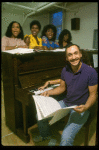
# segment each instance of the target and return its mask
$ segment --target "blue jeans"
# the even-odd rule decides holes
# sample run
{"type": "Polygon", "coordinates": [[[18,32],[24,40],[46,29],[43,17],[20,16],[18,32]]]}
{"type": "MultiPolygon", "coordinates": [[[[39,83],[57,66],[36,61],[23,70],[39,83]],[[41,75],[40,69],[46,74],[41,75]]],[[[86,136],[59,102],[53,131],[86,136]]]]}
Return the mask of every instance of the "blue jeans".
{"type": "MultiPolygon", "coordinates": [[[[89,116],[89,112],[88,110],[80,114],[75,111],[72,108],[70,114],[70,115],[67,123],[65,127],[61,136],[61,139],[60,146],[73,146],[74,139],[79,130],[80,130],[87,120],[89,116]]],[[[46,119],[38,121],[38,125],[39,131],[41,136],[44,137],[51,135],[50,132],[50,127],[48,123],[48,119],[46,119]]],[[[59,100],[59,103],[62,108],[67,107],[65,103],[64,103],[62,99],[60,102],[59,100]]]]}

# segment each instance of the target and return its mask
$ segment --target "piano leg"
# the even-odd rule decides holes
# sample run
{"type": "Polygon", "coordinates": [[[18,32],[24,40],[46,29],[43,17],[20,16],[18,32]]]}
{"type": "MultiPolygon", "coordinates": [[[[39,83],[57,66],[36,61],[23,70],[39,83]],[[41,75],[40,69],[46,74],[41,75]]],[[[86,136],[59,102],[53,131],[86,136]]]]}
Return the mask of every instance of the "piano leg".
{"type": "Polygon", "coordinates": [[[23,121],[24,133],[27,137],[28,133],[28,130],[27,122],[27,118],[26,114],[27,116],[26,109],[26,105],[23,104],[22,106],[23,108],[23,121]]]}
{"type": "Polygon", "coordinates": [[[23,119],[22,117],[23,121],[23,128],[19,128],[21,127],[17,128],[17,135],[26,143],[30,142],[30,135],[28,133],[28,127],[27,116],[27,112],[26,105],[22,104],[22,105],[23,119]]]}

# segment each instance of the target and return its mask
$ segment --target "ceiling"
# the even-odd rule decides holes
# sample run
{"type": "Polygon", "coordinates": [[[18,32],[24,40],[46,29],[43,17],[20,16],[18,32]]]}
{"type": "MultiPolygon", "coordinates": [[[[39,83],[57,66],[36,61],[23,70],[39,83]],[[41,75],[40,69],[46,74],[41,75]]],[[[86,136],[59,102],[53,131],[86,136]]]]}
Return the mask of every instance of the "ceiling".
{"type": "Polygon", "coordinates": [[[21,14],[25,16],[23,17],[27,16],[30,17],[36,14],[36,15],[40,13],[38,12],[45,13],[46,13],[59,10],[59,9],[63,9],[67,11],[77,11],[77,9],[80,9],[78,8],[84,5],[90,4],[92,2],[2,2],[2,14],[5,11],[10,12],[8,13],[21,14]]]}

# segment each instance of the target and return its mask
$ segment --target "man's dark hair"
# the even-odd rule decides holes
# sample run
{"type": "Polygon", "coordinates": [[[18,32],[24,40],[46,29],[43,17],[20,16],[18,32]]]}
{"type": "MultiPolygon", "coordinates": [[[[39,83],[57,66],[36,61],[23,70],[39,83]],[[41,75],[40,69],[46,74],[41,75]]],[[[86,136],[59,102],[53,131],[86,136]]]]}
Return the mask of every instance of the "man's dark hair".
{"type": "Polygon", "coordinates": [[[52,29],[54,33],[53,38],[50,40],[55,41],[56,37],[57,30],[55,26],[51,24],[49,24],[45,26],[44,27],[41,34],[41,38],[44,36],[46,36],[46,33],[48,29],[52,29]]]}
{"type": "Polygon", "coordinates": [[[23,30],[20,24],[21,23],[19,23],[16,21],[12,21],[7,28],[7,30],[5,34],[7,37],[11,37],[12,35],[12,27],[13,23],[18,23],[21,31],[18,36],[17,38],[21,38],[23,41],[24,35],[23,30]]]}
{"type": "Polygon", "coordinates": [[[39,21],[35,20],[33,20],[30,24],[30,31],[33,25],[37,25],[40,31],[41,27],[41,25],[39,21]]]}
{"type": "Polygon", "coordinates": [[[66,49],[72,46],[77,46],[80,51],[80,47],[76,44],[71,43],[67,45],[69,46],[66,47],[66,49]]]}

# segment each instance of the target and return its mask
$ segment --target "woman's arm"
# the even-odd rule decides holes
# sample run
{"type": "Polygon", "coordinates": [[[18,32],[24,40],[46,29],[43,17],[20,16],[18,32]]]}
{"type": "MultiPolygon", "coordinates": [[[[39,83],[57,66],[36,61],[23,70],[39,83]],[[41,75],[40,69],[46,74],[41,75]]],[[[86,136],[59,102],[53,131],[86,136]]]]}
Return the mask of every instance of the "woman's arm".
{"type": "Polygon", "coordinates": [[[6,45],[5,50],[11,50],[17,48],[17,46],[7,46],[6,45]]]}
{"type": "Polygon", "coordinates": [[[30,41],[30,37],[26,36],[24,39],[24,41],[29,48],[30,41]]]}
{"type": "Polygon", "coordinates": [[[44,46],[36,46],[32,49],[39,50],[44,50],[44,46]]]}
{"type": "Polygon", "coordinates": [[[7,46],[6,45],[5,50],[10,50],[18,48],[28,48],[28,46],[26,45],[22,46],[24,45],[16,46],[18,45],[14,46],[7,46]]]}

